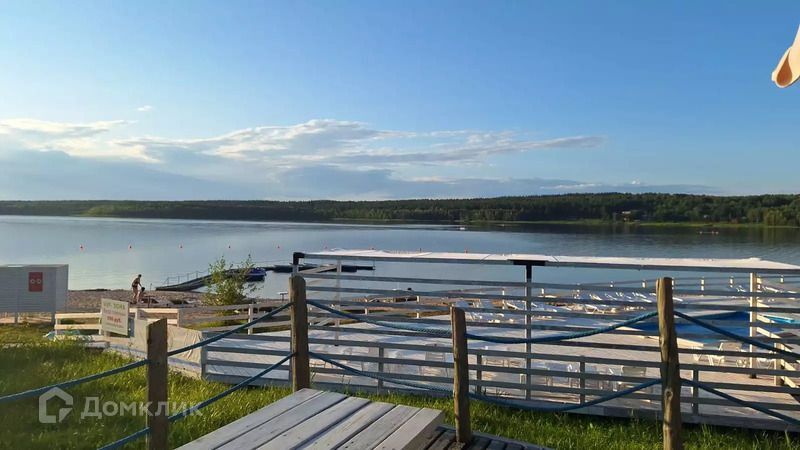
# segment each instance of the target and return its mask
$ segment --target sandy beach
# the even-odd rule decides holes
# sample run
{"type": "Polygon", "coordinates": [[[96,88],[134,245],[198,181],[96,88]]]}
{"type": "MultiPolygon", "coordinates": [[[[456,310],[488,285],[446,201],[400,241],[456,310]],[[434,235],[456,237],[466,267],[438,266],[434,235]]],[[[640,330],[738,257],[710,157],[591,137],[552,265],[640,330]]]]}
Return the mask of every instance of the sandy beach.
{"type": "MultiPolygon", "coordinates": [[[[132,292],[128,290],[117,289],[113,290],[70,290],[65,312],[88,311],[99,311],[101,298],[106,298],[124,301],[130,301],[132,297],[132,292]]],[[[146,291],[146,298],[152,298],[162,303],[166,303],[170,301],[200,301],[204,294],[196,292],[177,292],[155,291],[146,291]]]]}

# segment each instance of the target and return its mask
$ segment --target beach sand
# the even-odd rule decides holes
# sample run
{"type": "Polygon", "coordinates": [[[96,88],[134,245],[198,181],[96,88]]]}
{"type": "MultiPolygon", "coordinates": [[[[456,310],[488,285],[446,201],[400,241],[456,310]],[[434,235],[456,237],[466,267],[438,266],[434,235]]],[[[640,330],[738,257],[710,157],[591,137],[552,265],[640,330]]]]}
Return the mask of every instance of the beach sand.
{"type": "MultiPolygon", "coordinates": [[[[133,295],[131,290],[126,290],[119,289],[115,290],[70,290],[66,307],[64,312],[92,311],[98,311],[100,307],[100,300],[103,298],[125,301],[130,301],[133,295]]],[[[171,301],[181,301],[196,302],[202,299],[203,293],[193,292],[146,291],[146,298],[152,298],[163,304],[167,304],[171,301]]]]}

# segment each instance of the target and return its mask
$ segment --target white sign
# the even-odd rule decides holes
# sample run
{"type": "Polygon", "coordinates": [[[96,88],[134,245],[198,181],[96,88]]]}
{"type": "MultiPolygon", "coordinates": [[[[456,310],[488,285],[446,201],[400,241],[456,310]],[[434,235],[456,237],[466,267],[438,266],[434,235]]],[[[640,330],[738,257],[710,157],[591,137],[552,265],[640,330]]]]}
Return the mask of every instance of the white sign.
{"type": "Polygon", "coordinates": [[[119,301],[108,299],[101,299],[101,331],[108,332],[128,336],[129,332],[129,303],[124,301],[119,301]]]}

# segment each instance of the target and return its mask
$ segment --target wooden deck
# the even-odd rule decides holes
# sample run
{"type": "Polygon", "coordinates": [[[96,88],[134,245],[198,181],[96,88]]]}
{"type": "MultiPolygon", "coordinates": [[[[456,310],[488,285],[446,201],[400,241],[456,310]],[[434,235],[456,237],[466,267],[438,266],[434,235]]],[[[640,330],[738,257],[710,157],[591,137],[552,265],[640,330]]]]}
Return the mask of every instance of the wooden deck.
{"type": "Polygon", "coordinates": [[[443,413],[438,410],[375,402],[338,393],[303,389],[206,435],[180,448],[183,449],[239,449],[283,450],[300,448],[311,449],[345,448],[349,450],[368,449],[414,449],[425,448],[429,438],[443,421],[443,413]]]}
{"type": "Polygon", "coordinates": [[[519,442],[478,433],[469,445],[464,446],[455,442],[455,433],[452,427],[441,425],[443,413],[438,410],[375,402],[338,393],[307,389],[303,389],[214,431],[179,448],[185,450],[208,449],[255,449],[266,450],[311,449],[334,449],[338,448],[350,450],[385,449],[420,449],[443,450],[456,449],[485,450],[542,450],[542,448],[519,442]]]}
{"type": "Polygon", "coordinates": [[[472,441],[466,446],[455,442],[455,431],[452,427],[443,425],[436,429],[436,431],[428,436],[428,439],[421,448],[427,450],[548,450],[543,447],[537,446],[522,442],[502,438],[481,433],[475,433],[472,441]]]}

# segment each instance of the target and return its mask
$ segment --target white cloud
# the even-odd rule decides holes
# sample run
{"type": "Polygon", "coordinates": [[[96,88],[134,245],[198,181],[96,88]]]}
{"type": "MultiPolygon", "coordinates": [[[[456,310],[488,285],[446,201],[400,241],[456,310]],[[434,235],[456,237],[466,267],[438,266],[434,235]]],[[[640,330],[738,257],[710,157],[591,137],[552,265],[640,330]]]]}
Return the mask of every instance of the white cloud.
{"type": "Polygon", "coordinates": [[[153,106],[149,105],[144,105],[137,108],[136,109],[137,112],[149,112],[153,110],[154,109],[153,106]]]}
{"type": "Polygon", "coordinates": [[[135,149],[117,147],[110,143],[109,135],[114,132],[133,122],[124,120],[101,121],[82,123],[71,123],[47,121],[24,118],[14,119],[0,120],[0,152],[14,150],[53,151],[61,151],[73,156],[99,158],[115,158],[138,159],[144,161],[153,161],[148,155],[139,152],[135,149]]]}
{"type": "Polygon", "coordinates": [[[105,121],[101,121],[85,123],[69,123],[45,121],[35,119],[19,118],[19,119],[0,120],[0,135],[37,136],[51,138],[78,138],[94,136],[108,132],[114,128],[130,123],[123,120],[105,121]]]}
{"type": "MultiPolygon", "coordinates": [[[[508,131],[440,130],[423,132],[388,130],[372,127],[362,122],[321,119],[285,126],[270,125],[236,130],[208,137],[168,138],[125,134],[128,121],[121,120],[84,123],[65,123],[26,119],[0,120],[0,153],[12,151],[30,151],[59,153],[74,158],[113,162],[124,160],[134,170],[153,170],[160,173],[234,186],[262,186],[257,191],[285,197],[302,198],[357,195],[365,191],[376,197],[400,197],[411,194],[425,196],[454,195],[467,180],[434,179],[399,182],[419,175],[413,169],[421,165],[462,168],[465,175],[478,175],[481,167],[490,165],[495,156],[558,149],[587,149],[602,146],[605,138],[598,136],[569,136],[535,139],[526,133],[508,131]],[[286,175],[298,170],[325,181],[329,188],[309,182],[286,189],[286,175]],[[349,189],[346,185],[356,181],[385,187],[380,193],[372,189],[349,189]],[[343,175],[350,179],[332,179],[331,174],[343,175]]],[[[513,184],[477,178],[473,185],[499,186],[510,189],[513,184]]]]}
{"type": "Polygon", "coordinates": [[[479,164],[496,155],[528,152],[536,150],[566,148],[589,148],[601,146],[605,138],[598,136],[573,136],[534,140],[508,131],[481,132],[464,130],[448,130],[423,133],[375,129],[361,122],[319,119],[288,126],[264,126],[238,130],[212,137],[179,139],[152,137],[135,137],[111,141],[114,146],[131,149],[154,160],[167,160],[171,152],[203,154],[228,159],[253,162],[268,162],[271,167],[299,167],[310,163],[371,168],[420,164],[479,164]]]}

